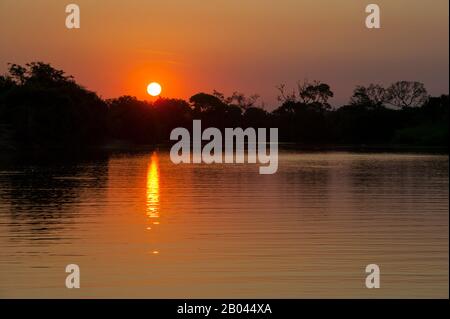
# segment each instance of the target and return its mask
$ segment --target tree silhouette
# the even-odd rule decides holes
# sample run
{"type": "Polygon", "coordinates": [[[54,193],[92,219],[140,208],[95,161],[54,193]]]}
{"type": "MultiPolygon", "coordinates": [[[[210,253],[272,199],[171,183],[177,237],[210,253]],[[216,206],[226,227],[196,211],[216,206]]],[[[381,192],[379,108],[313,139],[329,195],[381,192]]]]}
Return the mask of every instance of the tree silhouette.
{"type": "Polygon", "coordinates": [[[205,93],[200,93],[193,95],[189,100],[189,101],[192,105],[194,110],[197,112],[201,113],[202,112],[206,112],[217,111],[225,108],[225,103],[218,97],[217,96],[205,93]]]}
{"type": "Polygon", "coordinates": [[[240,92],[234,91],[231,96],[227,97],[225,97],[223,93],[213,90],[213,95],[218,98],[225,104],[229,106],[234,106],[238,107],[244,111],[248,109],[249,108],[254,107],[259,98],[259,95],[255,94],[248,97],[244,94],[240,92]]]}
{"type": "Polygon", "coordinates": [[[371,84],[367,87],[361,86],[357,86],[354,91],[349,104],[362,106],[371,108],[380,107],[384,105],[388,100],[388,95],[385,89],[381,85],[375,84],[371,84]]]}
{"type": "Polygon", "coordinates": [[[309,82],[306,80],[303,82],[297,82],[297,92],[292,90],[292,93],[287,93],[286,88],[284,84],[279,85],[277,88],[279,92],[278,100],[284,104],[293,106],[292,102],[297,104],[310,105],[317,107],[321,109],[330,109],[331,107],[328,102],[329,98],[333,97],[335,95],[331,90],[329,85],[318,81],[309,82]]]}
{"type": "Polygon", "coordinates": [[[102,140],[105,135],[106,114],[107,110],[106,104],[94,93],[85,89],[76,83],[71,76],[66,76],[64,71],[55,69],[48,64],[40,62],[34,62],[22,66],[14,64],[9,65],[8,74],[1,78],[0,106],[1,122],[12,129],[14,138],[26,144],[36,145],[49,144],[60,145],[68,142],[76,144],[86,144],[102,140]]]}
{"type": "Polygon", "coordinates": [[[271,113],[256,105],[258,95],[247,96],[237,91],[228,97],[217,91],[195,94],[188,100],[161,98],[153,102],[142,101],[133,96],[123,96],[105,101],[96,94],[80,86],[72,76],[43,62],[35,62],[24,65],[9,64],[7,73],[0,76],[0,147],[13,145],[17,147],[39,147],[46,146],[66,148],[81,147],[120,140],[129,143],[155,144],[168,141],[172,129],[176,127],[192,128],[192,119],[202,119],[202,127],[215,127],[223,130],[228,127],[279,127],[279,141],[315,145],[328,144],[372,144],[383,145],[392,144],[443,146],[448,147],[448,118],[449,96],[429,97],[423,83],[403,81],[395,82],[386,89],[378,83],[355,87],[349,104],[333,109],[328,102],[333,95],[330,85],[317,81],[299,82],[295,90],[289,93],[284,85],[278,86],[280,104],[271,113]],[[397,108],[387,108],[392,104],[397,108]]]}
{"type": "Polygon", "coordinates": [[[392,84],[387,90],[387,100],[390,104],[401,108],[408,107],[418,107],[423,105],[427,101],[428,97],[428,93],[423,84],[419,82],[405,81],[399,81],[392,84]]]}

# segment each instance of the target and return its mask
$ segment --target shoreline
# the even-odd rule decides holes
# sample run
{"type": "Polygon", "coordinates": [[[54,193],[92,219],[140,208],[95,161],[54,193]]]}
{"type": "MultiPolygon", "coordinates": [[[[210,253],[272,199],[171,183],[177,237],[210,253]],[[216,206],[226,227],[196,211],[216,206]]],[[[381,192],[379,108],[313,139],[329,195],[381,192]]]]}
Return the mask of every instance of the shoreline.
{"type": "MultiPolygon", "coordinates": [[[[397,144],[326,144],[314,145],[290,142],[282,142],[278,144],[280,150],[290,150],[312,152],[347,152],[376,153],[424,153],[449,155],[449,150],[448,146],[430,146],[397,144]]],[[[13,144],[11,145],[0,145],[0,153],[21,153],[25,152],[38,153],[75,153],[108,152],[142,152],[158,149],[169,150],[174,143],[166,142],[151,144],[138,144],[121,141],[110,141],[96,145],[74,145],[70,147],[64,146],[29,146],[13,144]]]]}

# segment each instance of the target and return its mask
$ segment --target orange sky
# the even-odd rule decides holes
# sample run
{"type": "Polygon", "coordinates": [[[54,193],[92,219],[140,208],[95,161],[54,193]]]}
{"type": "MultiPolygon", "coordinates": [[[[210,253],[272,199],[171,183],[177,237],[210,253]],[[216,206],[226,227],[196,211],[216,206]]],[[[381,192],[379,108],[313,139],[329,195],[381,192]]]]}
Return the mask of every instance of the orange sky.
{"type": "Polygon", "coordinates": [[[39,60],[50,63],[76,77],[77,81],[106,98],[129,94],[147,100],[146,85],[154,80],[163,84],[163,96],[187,98],[200,91],[210,92],[214,89],[230,94],[234,89],[248,94],[258,93],[272,110],[277,94],[275,86],[281,83],[293,86],[297,80],[316,79],[329,83],[336,94],[331,104],[345,104],[356,84],[387,83],[398,80],[418,80],[424,82],[431,94],[448,93],[448,0],[378,0],[374,2],[380,5],[382,30],[367,30],[364,25],[366,1],[302,0],[271,1],[267,0],[166,0],[162,1],[144,0],[78,0],[70,1],[42,0],[0,0],[0,73],[6,72],[6,62],[22,63],[39,60]],[[81,7],[81,30],[68,30],[65,26],[65,6],[72,1],[81,7]]]}

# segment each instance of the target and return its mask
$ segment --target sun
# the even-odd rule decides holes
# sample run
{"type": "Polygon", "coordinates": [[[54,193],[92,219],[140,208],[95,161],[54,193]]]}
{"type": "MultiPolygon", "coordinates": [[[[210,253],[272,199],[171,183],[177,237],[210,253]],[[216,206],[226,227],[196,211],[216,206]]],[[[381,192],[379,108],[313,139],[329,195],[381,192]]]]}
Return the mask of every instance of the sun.
{"type": "Polygon", "coordinates": [[[147,90],[148,94],[154,97],[155,97],[161,94],[162,88],[160,84],[156,82],[152,82],[147,86],[147,90]]]}

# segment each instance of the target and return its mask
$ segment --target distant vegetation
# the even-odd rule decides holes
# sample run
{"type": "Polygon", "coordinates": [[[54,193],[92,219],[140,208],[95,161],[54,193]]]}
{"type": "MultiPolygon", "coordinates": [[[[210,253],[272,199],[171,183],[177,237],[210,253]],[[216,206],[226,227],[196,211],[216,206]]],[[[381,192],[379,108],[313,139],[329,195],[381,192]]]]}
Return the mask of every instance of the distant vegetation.
{"type": "Polygon", "coordinates": [[[270,113],[257,104],[258,96],[247,97],[239,92],[227,97],[218,92],[195,94],[188,100],[160,98],[154,102],[141,101],[130,95],[104,101],[99,96],[76,83],[73,78],[45,63],[36,62],[24,65],[9,64],[9,73],[0,77],[0,147],[44,146],[70,147],[75,146],[96,145],[115,140],[143,144],[167,142],[172,129],[180,126],[191,128],[193,119],[201,119],[203,127],[213,126],[222,129],[226,127],[278,127],[280,142],[292,142],[307,145],[375,145],[448,146],[449,124],[449,96],[430,97],[422,83],[403,81],[397,82],[386,88],[376,84],[356,87],[348,105],[333,109],[327,101],[334,95],[329,85],[316,81],[299,83],[294,91],[288,92],[283,84],[279,86],[279,106],[270,113]]]}

